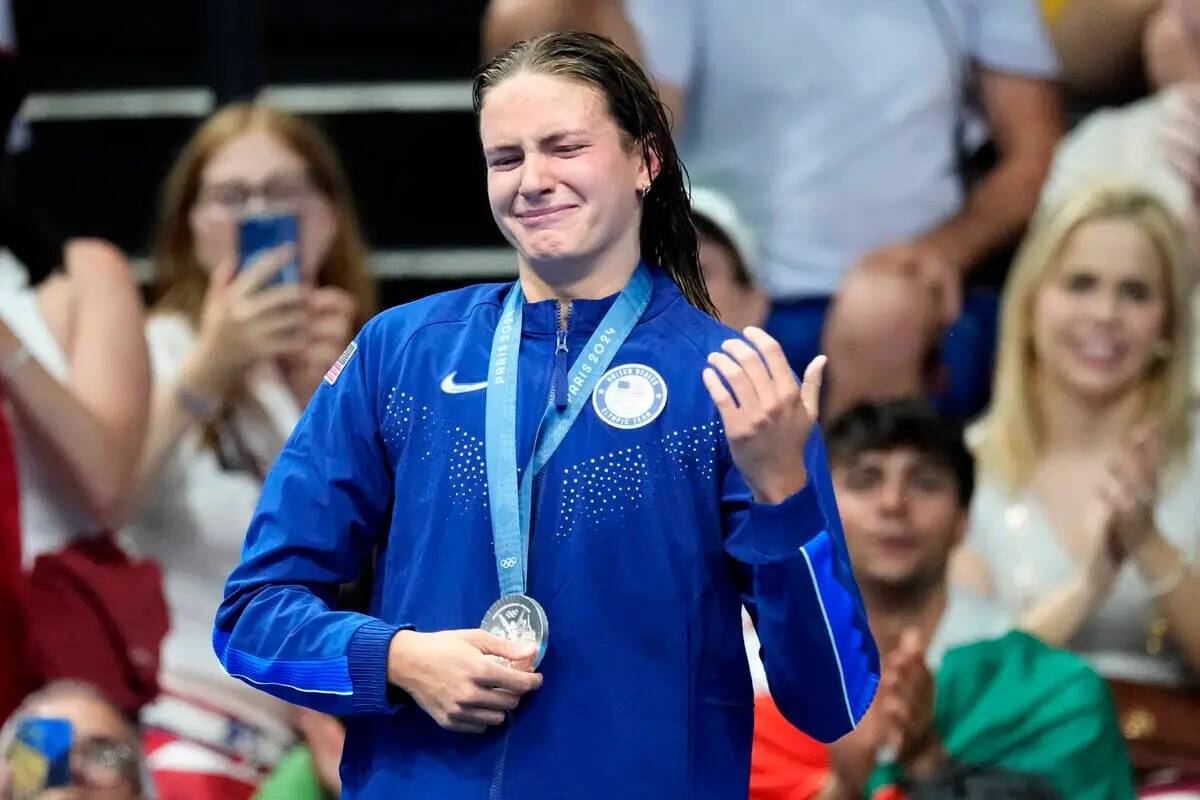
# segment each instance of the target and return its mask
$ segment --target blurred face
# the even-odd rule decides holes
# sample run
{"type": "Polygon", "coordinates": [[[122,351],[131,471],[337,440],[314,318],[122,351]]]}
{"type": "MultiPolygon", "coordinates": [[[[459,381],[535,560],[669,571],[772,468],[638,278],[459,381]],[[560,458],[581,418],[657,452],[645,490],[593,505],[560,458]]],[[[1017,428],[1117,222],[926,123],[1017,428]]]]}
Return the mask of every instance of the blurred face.
{"type": "Polygon", "coordinates": [[[336,225],[333,210],[328,200],[312,185],[302,158],[265,130],[254,128],[229,141],[214,154],[201,173],[199,194],[189,216],[196,257],[209,274],[223,261],[238,258],[238,221],[246,213],[269,213],[298,214],[300,222],[300,254],[305,278],[311,283],[333,240],[336,225]]]}
{"type": "Polygon", "coordinates": [[[753,285],[744,285],[738,282],[734,254],[722,243],[704,235],[699,237],[699,260],[709,294],[723,321],[736,329],[740,329],[743,325],[735,324],[735,320],[740,320],[747,306],[757,299],[759,293],[753,285]]]}
{"type": "Polygon", "coordinates": [[[70,786],[51,790],[39,795],[39,800],[136,800],[136,754],[139,743],[130,739],[130,731],[122,719],[107,705],[89,697],[66,695],[41,702],[28,711],[31,715],[69,720],[73,726],[72,767],[72,782],[70,786]]]}
{"type": "Polygon", "coordinates": [[[1032,332],[1034,352],[1043,374],[1077,396],[1096,401],[1116,400],[1136,387],[1154,357],[1154,348],[1164,335],[1168,307],[1163,267],[1150,240],[1134,222],[1117,219],[1091,221],[1077,228],[1067,242],[1055,272],[1037,292],[1033,306],[1032,332]]]}
{"type": "Polygon", "coordinates": [[[1191,0],[1166,0],[1152,16],[1146,27],[1143,44],[1145,65],[1150,82],[1156,89],[1183,82],[1200,80],[1200,5],[1191,0]]]}
{"type": "Polygon", "coordinates": [[[638,188],[649,184],[650,176],[638,146],[627,147],[600,94],[589,86],[564,78],[524,72],[504,80],[489,92],[481,110],[480,131],[486,164],[488,192],[492,213],[500,229],[527,264],[589,263],[620,243],[636,242],[640,220],[638,188]]]}
{"type": "Polygon", "coordinates": [[[856,577],[864,586],[909,591],[930,588],[943,579],[949,554],[962,537],[968,515],[960,505],[953,473],[940,463],[910,448],[888,451],[867,451],[846,463],[834,464],[833,475],[837,500],[856,577]]]}

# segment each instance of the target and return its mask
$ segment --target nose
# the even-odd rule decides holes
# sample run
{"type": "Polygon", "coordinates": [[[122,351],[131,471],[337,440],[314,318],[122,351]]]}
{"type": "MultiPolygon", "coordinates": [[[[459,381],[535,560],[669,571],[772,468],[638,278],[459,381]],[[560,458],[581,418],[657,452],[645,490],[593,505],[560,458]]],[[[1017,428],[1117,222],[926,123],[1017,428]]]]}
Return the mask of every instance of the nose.
{"type": "Polygon", "coordinates": [[[549,165],[546,160],[537,154],[527,155],[521,167],[522,171],[519,191],[523,196],[532,197],[548,193],[553,187],[553,176],[549,165]]]}
{"type": "Polygon", "coordinates": [[[244,214],[257,215],[262,215],[268,213],[271,209],[263,192],[261,191],[255,191],[248,195],[242,210],[244,214]]]}
{"type": "Polygon", "coordinates": [[[904,481],[896,478],[888,478],[883,481],[878,494],[881,512],[895,514],[902,511],[906,502],[906,493],[904,481]]]}
{"type": "Polygon", "coordinates": [[[1114,322],[1118,317],[1120,305],[1120,300],[1116,289],[1095,292],[1089,304],[1089,311],[1093,318],[1102,322],[1114,322]]]}

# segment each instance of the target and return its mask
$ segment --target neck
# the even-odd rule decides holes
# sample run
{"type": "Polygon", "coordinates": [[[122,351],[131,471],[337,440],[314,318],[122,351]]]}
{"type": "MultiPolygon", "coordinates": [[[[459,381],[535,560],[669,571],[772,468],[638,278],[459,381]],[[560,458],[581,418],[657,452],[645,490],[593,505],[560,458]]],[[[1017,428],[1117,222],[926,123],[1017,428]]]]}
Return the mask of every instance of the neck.
{"type": "Polygon", "coordinates": [[[1121,395],[1110,398],[1089,398],[1072,391],[1040,369],[1035,378],[1038,382],[1037,399],[1044,437],[1043,452],[1053,451],[1083,455],[1106,452],[1123,441],[1133,426],[1140,408],[1140,399],[1136,391],[1128,391],[1121,395]]]}
{"type": "Polygon", "coordinates": [[[920,630],[922,642],[926,644],[931,640],[945,611],[947,603],[947,584],[944,576],[936,584],[903,586],[882,585],[865,582],[861,586],[872,632],[884,654],[894,648],[904,630],[915,626],[920,630]]]}
{"type": "Polygon", "coordinates": [[[565,304],[577,299],[600,299],[622,291],[640,262],[640,243],[638,239],[638,230],[635,226],[630,233],[599,254],[575,259],[554,259],[534,260],[521,253],[518,260],[518,276],[528,302],[536,302],[553,299],[565,304]]]}

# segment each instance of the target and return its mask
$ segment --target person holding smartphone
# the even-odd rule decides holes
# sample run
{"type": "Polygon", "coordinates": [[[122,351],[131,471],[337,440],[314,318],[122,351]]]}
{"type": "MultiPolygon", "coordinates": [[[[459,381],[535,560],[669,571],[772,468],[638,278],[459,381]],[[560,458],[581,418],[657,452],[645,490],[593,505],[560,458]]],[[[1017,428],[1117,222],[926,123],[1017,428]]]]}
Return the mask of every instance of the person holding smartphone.
{"type": "Polygon", "coordinates": [[[243,533],[261,493],[262,480],[327,367],[374,310],[375,294],[348,188],[333,148],[312,124],[263,105],[233,105],[215,114],[195,132],[166,180],[155,252],[158,297],[146,329],[154,375],[151,419],[140,467],[143,507],[128,529],[142,551],[162,562],[173,626],[163,648],[163,697],[144,712],[154,736],[149,760],[164,796],[246,798],[292,742],[288,710],[225,676],[210,645],[211,616],[220,599],[223,581],[239,557],[243,533]],[[171,752],[220,753],[220,769],[203,767],[202,781],[174,755],[165,771],[164,741],[172,744],[171,752]],[[213,725],[194,725],[199,702],[213,725]]]}
{"type": "Polygon", "coordinates": [[[685,181],[662,103],[639,66],[607,38],[570,32],[535,38],[503,52],[477,74],[474,87],[492,215],[517,254],[518,282],[469,287],[390,310],[372,320],[333,364],[272,471],[216,618],[213,645],[229,673],[283,699],[337,715],[348,725],[341,772],[347,798],[738,798],[747,794],[753,693],[739,620],[744,603],[759,627],[770,683],[793,722],[824,741],[854,729],[874,696],[880,663],[843,542],[817,418],[822,358],[796,377],[777,343],[756,327],[738,333],[717,323],[701,274],[685,181]],[[360,576],[369,562],[375,573],[368,614],[332,610],[337,587],[360,576]]]}
{"type": "Polygon", "coordinates": [[[89,684],[61,680],[50,683],[27,697],[0,730],[0,800],[142,800],[155,796],[144,775],[142,752],[136,729],[113,702],[89,684]]]}

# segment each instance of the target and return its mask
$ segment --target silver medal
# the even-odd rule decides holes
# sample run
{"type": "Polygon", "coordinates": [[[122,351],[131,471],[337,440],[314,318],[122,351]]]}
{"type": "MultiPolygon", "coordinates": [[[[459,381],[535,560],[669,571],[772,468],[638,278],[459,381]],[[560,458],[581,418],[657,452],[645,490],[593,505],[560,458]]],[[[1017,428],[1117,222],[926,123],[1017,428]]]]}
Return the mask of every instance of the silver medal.
{"type": "Polygon", "coordinates": [[[481,628],[491,634],[513,642],[532,644],[538,648],[532,663],[532,668],[536,669],[545,655],[548,639],[548,621],[544,610],[538,602],[523,594],[513,594],[499,599],[488,609],[481,623],[481,628]]]}

